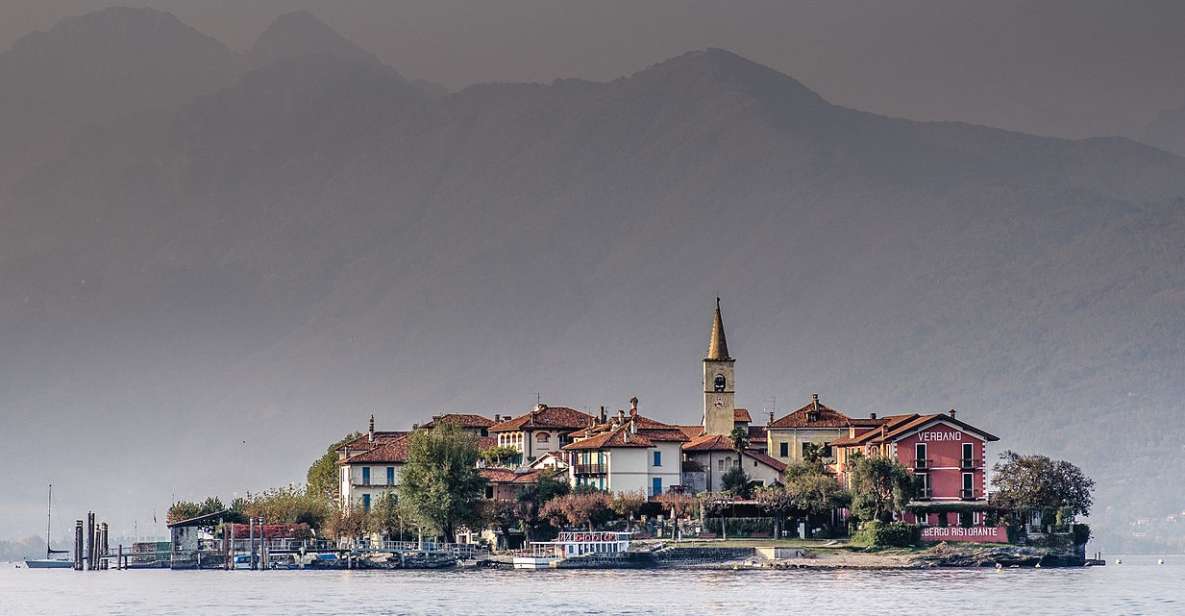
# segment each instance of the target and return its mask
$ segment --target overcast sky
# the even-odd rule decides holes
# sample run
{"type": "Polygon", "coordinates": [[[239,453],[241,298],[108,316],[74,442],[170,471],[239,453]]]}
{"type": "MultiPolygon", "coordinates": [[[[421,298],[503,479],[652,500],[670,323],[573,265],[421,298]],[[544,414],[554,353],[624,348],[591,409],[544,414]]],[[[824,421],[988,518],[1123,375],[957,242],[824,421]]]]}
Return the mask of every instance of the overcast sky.
{"type": "MultiPolygon", "coordinates": [[[[1137,135],[1158,111],[1185,106],[1185,35],[1185,2],[1162,0],[1131,2],[1088,0],[993,0],[802,1],[602,0],[575,3],[552,0],[501,0],[494,2],[447,0],[354,0],[332,3],[314,0],[152,0],[141,4],[170,11],[186,22],[238,49],[245,49],[274,16],[292,10],[309,10],[410,77],[428,79],[456,88],[483,81],[547,81],[561,76],[608,80],[693,48],[725,47],[798,78],[836,103],[908,118],[960,120],[1043,134],[1074,137],[1120,134],[1137,135]]],[[[105,0],[6,0],[0,4],[0,47],[7,48],[18,36],[50,26],[59,18],[119,3],[105,0]]]]}

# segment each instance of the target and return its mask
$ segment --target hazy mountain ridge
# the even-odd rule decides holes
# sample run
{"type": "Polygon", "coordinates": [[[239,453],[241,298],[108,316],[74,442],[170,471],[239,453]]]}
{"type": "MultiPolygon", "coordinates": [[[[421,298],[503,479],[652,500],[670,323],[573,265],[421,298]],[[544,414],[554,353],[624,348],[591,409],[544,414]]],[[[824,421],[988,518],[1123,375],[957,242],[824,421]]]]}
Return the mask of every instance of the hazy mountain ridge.
{"type": "MultiPolygon", "coordinates": [[[[712,296],[722,294],[744,403],[756,411],[771,394],[783,410],[812,390],[851,413],[960,408],[968,419],[1005,437],[1007,446],[1073,457],[1103,481],[1102,501],[1159,511],[1177,506],[1129,456],[1145,456],[1166,478],[1184,470],[1162,425],[1179,413],[1184,375],[1185,257],[1185,161],[1127,140],[1064,141],[962,124],[900,121],[831,105],[797,81],[722,50],[686,54],[608,83],[489,84],[433,99],[383,65],[330,53],[285,56],[169,113],[141,112],[76,140],[72,153],[8,185],[0,249],[0,334],[11,351],[0,364],[0,401],[12,433],[97,410],[116,428],[170,441],[176,455],[200,457],[229,421],[249,440],[281,437],[301,443],[253,461],[258,484],[296,478],[325,439],[353,428],[374,408],[386,426],[410,424],[446,406],[500,413],[521,410],[536,390],[555,403],[610,406],[636,393],[651,415],[684,423],[698,418],[698,369],[712,296]],[[1114,445],[1116,420],[1140,449],[1114,445]]],[[[182,477],[185,490],[227,490],[225,480],[182,477]]],[[[185,466],[170,460],[149,473],[163,487],[185,466]]],[[[130,452],[99,464],[133,464],[130,452]]]]}

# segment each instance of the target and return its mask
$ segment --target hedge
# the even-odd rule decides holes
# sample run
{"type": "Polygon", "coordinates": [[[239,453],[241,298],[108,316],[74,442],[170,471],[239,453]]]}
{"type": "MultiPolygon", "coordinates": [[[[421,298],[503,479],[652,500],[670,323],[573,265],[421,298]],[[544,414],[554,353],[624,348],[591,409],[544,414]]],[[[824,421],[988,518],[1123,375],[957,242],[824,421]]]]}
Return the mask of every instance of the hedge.
{"type": "Polygon", "coordinates": [[[859,530],[852,536],[852,543],[859,545],[889,547],[906,547],[916,545],[920,542],[920,528],[914,525],[899,522],[885,523],[873,521],[863,523],[859,530]]]}

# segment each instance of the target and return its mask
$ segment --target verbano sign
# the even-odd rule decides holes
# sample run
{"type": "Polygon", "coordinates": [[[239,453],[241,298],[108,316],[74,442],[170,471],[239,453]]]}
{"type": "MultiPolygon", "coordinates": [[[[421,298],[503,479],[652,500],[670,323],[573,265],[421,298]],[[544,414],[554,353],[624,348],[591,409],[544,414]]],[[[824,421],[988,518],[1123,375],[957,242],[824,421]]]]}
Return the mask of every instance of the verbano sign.
{"type": "Polygon", "coordinates": [[[919,433],[919,441],[961,441],[963,436],[961,432],[953,431],[932,431],[919,433]]]}
{"type": "Polygon", "coordinates": [[[921,531],[921,540],[931,542],[948,541],[971,542],[1000,543],[1008,543],[1007,529],[1002,527],[925,527],[921,531]]]}

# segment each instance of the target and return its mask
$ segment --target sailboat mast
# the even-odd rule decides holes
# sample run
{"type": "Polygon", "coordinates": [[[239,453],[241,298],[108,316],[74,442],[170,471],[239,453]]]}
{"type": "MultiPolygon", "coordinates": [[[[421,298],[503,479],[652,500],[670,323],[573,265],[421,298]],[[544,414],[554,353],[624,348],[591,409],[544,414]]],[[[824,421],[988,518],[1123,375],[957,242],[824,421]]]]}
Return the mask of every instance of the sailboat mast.
{"type": "Polygon", "coordinates": [[[48,559],[52,558],[51,549],[52,516],[52,482],[49,485],[49,491],[47,515],[47,534],[46,538],[47,546],[46,558],[48,559]]]}

